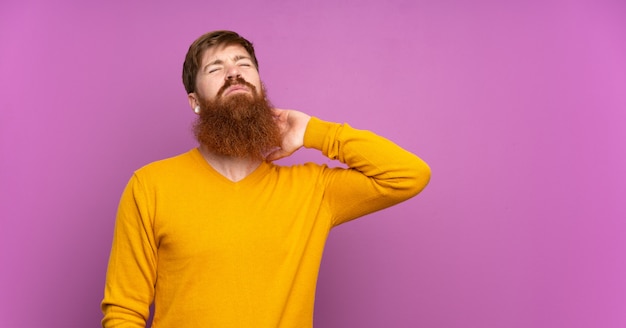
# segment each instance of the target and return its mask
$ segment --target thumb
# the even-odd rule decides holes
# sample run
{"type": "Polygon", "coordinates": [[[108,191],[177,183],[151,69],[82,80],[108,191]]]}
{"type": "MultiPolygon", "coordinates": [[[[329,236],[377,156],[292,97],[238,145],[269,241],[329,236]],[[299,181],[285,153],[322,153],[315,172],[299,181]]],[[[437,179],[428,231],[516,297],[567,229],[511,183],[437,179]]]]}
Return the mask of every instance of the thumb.
{"type": "Polygon", "coordinates": [[[266,160],[269,161],[273,161],[289,156],[289,153],[285,151],[281,148],[277,148],[266,156],[266,160]]]}

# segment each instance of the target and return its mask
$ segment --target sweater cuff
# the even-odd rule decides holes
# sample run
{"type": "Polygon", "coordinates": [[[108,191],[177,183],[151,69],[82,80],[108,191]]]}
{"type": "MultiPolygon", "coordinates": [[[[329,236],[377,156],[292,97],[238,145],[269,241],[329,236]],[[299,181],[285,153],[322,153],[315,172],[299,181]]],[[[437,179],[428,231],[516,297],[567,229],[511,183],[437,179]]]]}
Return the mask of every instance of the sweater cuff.
{"type": "Polygon", "coordinates": [[[309,121],[305,132],[304,139],[304,147],[308,148],[312,148],[322,150],[324,146],[324,143],[328,134],[336,123],[328,122],[319,119],[315,117],[311,117],[309,121]]]}

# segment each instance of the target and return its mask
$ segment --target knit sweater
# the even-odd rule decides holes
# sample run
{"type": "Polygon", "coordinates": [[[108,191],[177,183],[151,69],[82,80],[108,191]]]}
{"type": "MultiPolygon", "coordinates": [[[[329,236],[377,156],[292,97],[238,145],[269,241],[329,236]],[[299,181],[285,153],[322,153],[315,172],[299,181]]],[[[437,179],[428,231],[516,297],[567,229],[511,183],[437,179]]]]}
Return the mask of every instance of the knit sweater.
{"type": "Polygon", "coordinates": [[[123,193],[118,210],[102,305],[104,327],[145,327],[150,305],[154,302],[155,308],[153,328],[312,327],[315,288],[324,245],[331,227],[408,199],[422,190],[429,181],[430,171],[425,162],[391,142],[370,132],[354,129],[346,124],[329,123],[313,117],[306,128],[304,146],[320,150],[326,156],[344,163],[350,168],[334,168],[310,163],[291,166],[281,166],[265,162],[243,180],[234,183],[221,175],[207,163],[197,148],[175,157],[151,163],[135,172],[123,193]]]}

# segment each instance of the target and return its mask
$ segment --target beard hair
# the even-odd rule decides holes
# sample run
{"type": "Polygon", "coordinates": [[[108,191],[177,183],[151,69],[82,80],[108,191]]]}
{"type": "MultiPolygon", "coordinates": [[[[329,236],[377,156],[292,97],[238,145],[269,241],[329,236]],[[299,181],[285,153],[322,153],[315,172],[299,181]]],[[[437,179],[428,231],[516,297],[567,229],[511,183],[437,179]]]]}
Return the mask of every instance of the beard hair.
{"type": "Polygon", "coordinates": [[[259,93],[255,87],[242,79],[238,79],[233,82],[228,81],[220,90],[215,100],[199,99],[201,111],[193,127],[194,134],[197,140],[211,151],[219,155],[237,158],[247,158],[264,160],[268,153],[280,145],[281,137],[279,129],[275,121],[271,103],[266,99],[264,87],[259,93]],[[236,93],[223,99],[222,94],[232,84],[242,84],[246,86],[252,91],[253,95],[236,93]]]}

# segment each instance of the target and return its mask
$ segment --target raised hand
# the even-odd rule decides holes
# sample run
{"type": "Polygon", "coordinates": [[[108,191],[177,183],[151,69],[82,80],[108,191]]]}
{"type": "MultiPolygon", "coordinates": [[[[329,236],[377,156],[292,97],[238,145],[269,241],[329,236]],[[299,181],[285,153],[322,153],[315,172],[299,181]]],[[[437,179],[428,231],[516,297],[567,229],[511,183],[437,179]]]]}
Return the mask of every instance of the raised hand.
{"type": "Polygon", "coordinates": [[[311,117],[305,113],[294,110],[280,109],[274,108],[274,116],[281,133],[282,139],[279,148],[267,155],[266,160],[272,161],[287,157],[303,146],[304,140],[304,136],[307,125],[311,117]]]}

